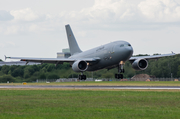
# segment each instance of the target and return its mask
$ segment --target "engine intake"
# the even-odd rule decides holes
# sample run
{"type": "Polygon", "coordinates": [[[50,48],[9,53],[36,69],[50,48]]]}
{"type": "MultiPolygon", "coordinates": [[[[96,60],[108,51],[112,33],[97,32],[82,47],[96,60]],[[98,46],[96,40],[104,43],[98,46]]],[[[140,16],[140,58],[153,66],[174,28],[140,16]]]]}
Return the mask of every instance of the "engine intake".
{"type": "Polygon", "coordinates": [[[74,62],[72,66],[72,69],[76,72],[82,72],[87,70],[88,66],[86,61],[79,60],[75,62],[74,62]]]}
{"type": "Polygon", "coordinates": [[[148,63],[147,60],[143,59],[139,59],[135,60],[132,64],[132,67],[136,70],[144,70],[148,67],[148,63]]]}

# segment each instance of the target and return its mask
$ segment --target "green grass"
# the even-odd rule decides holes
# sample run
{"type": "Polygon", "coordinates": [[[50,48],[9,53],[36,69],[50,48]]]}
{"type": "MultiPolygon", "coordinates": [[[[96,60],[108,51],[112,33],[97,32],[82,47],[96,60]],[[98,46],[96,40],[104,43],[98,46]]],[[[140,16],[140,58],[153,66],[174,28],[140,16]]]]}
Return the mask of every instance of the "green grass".
{"type": "MultiPolygon", "coordinates": [[[[27,83],[27,85],[107,85],[112,86],[110,85],[115,86],[180,86],[180,81],[157,81],[159,82],[153,81],[149,82],[141,81],[105,81],[99,82],[87,81],[83,81],[81,82],[67,82],[51,83],[27,83]]],[[[0,83],[0,85],[22,85],[22,83],[8,83],[10,84],[4,83],[0,83]]]]}
{"type": "Polygon", "coordinates": [[[11,119],[9,118],[17,119],[21,118],[30,119],[51,119],[58,118],[69,119],[73,118],[82,119],[86,118],[103,119],[127,118],[127,119],[131,118],[134,119],[145,118],[149,119],[153,118],[156,119],[158,118],[163,119],[176,118],[180,118],[180,91],[173,92],[167,91],[158,92],[154,91],[103,91],[97,90],[98,91],[87,90],[10,90],[4,89],[0,91],[0,119],[11,119]]]}

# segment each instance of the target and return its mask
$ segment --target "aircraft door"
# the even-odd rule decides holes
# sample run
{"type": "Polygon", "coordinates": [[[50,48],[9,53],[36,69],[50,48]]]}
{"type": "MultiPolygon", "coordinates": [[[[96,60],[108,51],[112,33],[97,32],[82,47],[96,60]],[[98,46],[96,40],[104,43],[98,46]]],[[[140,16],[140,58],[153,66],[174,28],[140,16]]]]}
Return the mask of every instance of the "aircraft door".
{"type": "Polygon", "coordinates": [[[107,49],[104,49],[103,53],[104,55],[104,60],[105,60],[109,59],[109,53],[107,49]]]}
{"type": "Polygon", "coordinates": [[[113,60],[114,49],[114,45],[113,47],[109,47],[106,51],[106,59],[109,63],[110,62],[113,60]]]}
{"type": "Polygon", "coordinates": [[[112,48],[111,46],[110,53],[110,59],[114,58],[113,57],[114,52],[115,54],[115,44],[112,48]]]}

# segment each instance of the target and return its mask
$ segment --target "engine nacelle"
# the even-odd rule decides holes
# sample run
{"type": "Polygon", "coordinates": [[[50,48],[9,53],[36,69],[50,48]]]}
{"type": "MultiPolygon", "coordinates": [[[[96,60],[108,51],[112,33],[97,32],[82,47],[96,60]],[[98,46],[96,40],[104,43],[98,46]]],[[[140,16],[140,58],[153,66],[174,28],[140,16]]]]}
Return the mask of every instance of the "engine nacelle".
{"type": "Polygon", "coordinates": [[[147,60],[143,59],[139,59],[135,60],[132,64],[132,67],[136,70],[144,70],[148,67],[148,63],[147,60]]]}
{"type": "Polygon", "coordinates": [[[86,61],[79,60],[75,62],[74,62],[72,66],[72,69],[76,72],[82,72],[87,70],[88,66],[86,61]]]}

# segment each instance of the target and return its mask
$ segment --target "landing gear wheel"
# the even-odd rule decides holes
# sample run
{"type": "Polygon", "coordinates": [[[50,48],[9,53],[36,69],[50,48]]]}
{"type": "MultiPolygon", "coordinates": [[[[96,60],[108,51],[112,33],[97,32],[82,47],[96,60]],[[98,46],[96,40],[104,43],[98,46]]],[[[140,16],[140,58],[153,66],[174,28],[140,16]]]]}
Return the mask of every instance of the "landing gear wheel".
{"type": "Polygon", "coordinates": [[[79,75],[79,80],[86,80],[86,75],[79,75]]]}
{"type": "Polygon", "coordinates": [[[123,79],[123,74],[115,74],[115,78],[118,79],[123,79]]]}
{"type": "Polygon", "coordinates": [[[85,80],[86,80],[86,75],[82,75],[82,79],[85,80]]]}
{"type": "Polygon", "coordinates": [[[124,71],[126,70],[122,69],[122,73],[126,72],[124,71]]]}
{"type": "Polygon", "coordinates": [[[82,80],[82,78],[80,74],[78,77],[79,80],[82,80]]]}
{"type": "Polygon", "coordinates": [[[119,69],[119,73],[124,73],[126,71],[123,69],[119,69]]]}
{"type": "Polygon", "coordinates": [[[118,79],[123,79],[123,74],[120,74],[125,72],[125,71],[123,67],[124,63],[122,62],[121,61],[118,67],[118,74],[115,74],[115,78],[118,79]]]}

